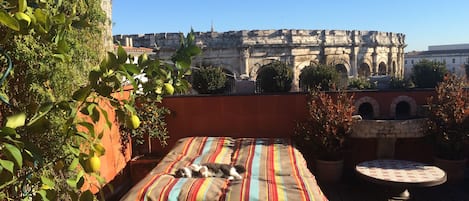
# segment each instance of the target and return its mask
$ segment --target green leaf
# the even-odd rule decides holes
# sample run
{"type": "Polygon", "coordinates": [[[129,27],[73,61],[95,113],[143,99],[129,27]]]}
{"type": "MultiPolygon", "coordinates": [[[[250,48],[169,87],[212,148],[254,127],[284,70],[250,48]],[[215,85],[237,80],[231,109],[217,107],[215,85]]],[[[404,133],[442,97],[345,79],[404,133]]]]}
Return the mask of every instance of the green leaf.
{"type": "Polygon", "coordinates": [[[108,114],[106,110],[100,107],[100,110],[104,117],[105,118],[107,127],[110,128],[112,127],[112,123],[109,118],[108,114]]]}
{"type": "Polygon", "coordinates": [[[20,26],[18,21],[13,17],[8,14],[5,10],[1,9],[0,12],[0,23],[15,31],[19,31],[20,30],[20,26]]]}
{"type": "Polygon", "coordinates": [[[137,113],[135,108],[132,106],[128,104],[124,104],[124,107],[133,114],[136,114],[137,113]]]}
{"type": "Polygon", "coordinates": [[[76,91],[74,93],[72,97],[74,100],[81,101],[85,101],[85,100],[89,95],[91,92],[91,87],[89,86],[85,86],[87,87],[83,87],[76,91]]]}
{"type": "Polygon", "coordinates": [[[118,63],[121,64],[125,63],[126,62],[128,57],[127,58],[127,54],[126,51],[121,47],[123,46],[119,46],[118,49],[118,63]]]}
{"type": "Polygon", "coordinates": [[[55,182],[51,179],[48,178],[44,176],[41,176],[41,181],[44,185],[45,184],[51,188],[54,188],[55,186],[55,182]]]}
{"type": "Polygon", "coordinates": [[[66,59],[66,55],[62,54],[53,54],[53,57],[56,59],[60,60],[62,62],[66,62],[67,58],[66,59]]]}
{"type": "Polygon", "coordinates": [[[65,14],[63,13],[61,13],[52,17],[51,18],[52,21],[56,24],[64,24],[66,20],[65,14]]]}
{"type": "Polygon", "coordinates": [[[24,12],[27,8],[27,1],[25,0],[18,0],[18,8],[19,12],[24,12]]]}
{"type": "Polygon", "coordinates": [[[20,168],[22,167],[23,161],[23,160],[20,149],[17,149],[19,148],[15,146],[7,143],[3,143],[4,148],[4,154],[8,156],[7,157],[14,161],[18,166],[20,168]]]}
{"type": "MultiPolygon", "coordinates": [[[[44,28],[48,22],[47,23],[48,19],[48,15],[42,10],[43,9],[37,8],[34,10],[34,14],[36,18],[37,22],[38,22],[43,25],[44,25],[44,28]]],[[[44,30],[47,31],[49,30],[44,30]]]]}
{"type": "Polygon", "coordinates": [[[185,50],[189,53],[190,56],[195,56],[201,53],[202,52],[200,48],[194,45],[190,46],[185,50]]]}
{"type": "Polygon", "coordinates": [[[133,64],[124,64],[125,70],[131,73],[131,75],[134,74],[139,74],[140,72],[140,70],[137,65],[133,64]]]}
{"type": "Polygon", "coordinates": [[[68,168],[68,170],[73,171],[74,169],[75,171],[79,163],[79,158],[74,158],[68,168]]]}
{"type": "Polygon", "coordinates": [[[1,166],[8,171],[12,173],[14,172],[14,162],[8,160],[4,160],[0,159],[0,166],[1,166]]]}
{"type": "Polygon", "coordinates": [[[48,114],[51,109],[53,108],[54,104],[52,102],[48,102],[41,105],[38,110],[31,119],[28,123],[27,126],[31,126],[36,123],[39,119],[43,118],[46,114],[48,114]]]}
{"type": "Polygon", "coordinates": [[[81,122],[77,123],[77,124],[84,127],[90,132],[94,130],[94,125],[92,123],[86,122],[81,122]]]}
{"type": "Polygon", "coordinates": [[[86,190],[88,191],[83,192],[80,197],[80,201],[90,201],[94,200],[94,196],[90,190],[86,190]]]}
{"type": "Polygon", "coordinates": [[[63,39],[58,41],[58,45],[57,49],[59,53],[65,54],[65,53],[69,52],[70,48],[70,47],[67,42],[63,39]]]}
{"type": "Polygon", "coordinates": [[[113,88],[109,86],[105,85],[100,85],[95,88],[95,89],[98,94],[99,92],[99,95],[106,97],[111,97],[112,91],[113,93],[113,88]]]}
{"type": "Polygon", "coordinates": [[[9,104],[9,99],[8,95],[7,95],[2,91],[0,91],[0,100],[8,104],[9,104]]]}
{"type": "Polygon", "coordinates": [[[26,21],[28,26],[29,26],[31,22],[31,18],[26,14],[22,12],[18,12],[16,13],[15,14],[15,18],[20,21],[26,21]]]}
{"type": "Polygon", "coordinates": [[[14,128],[20,127],[25,125],[26,115],[25,113],[20,113],[9,117],[7,117],[7,121],[5,126],[11,128],[16,129],[14,128]]]}

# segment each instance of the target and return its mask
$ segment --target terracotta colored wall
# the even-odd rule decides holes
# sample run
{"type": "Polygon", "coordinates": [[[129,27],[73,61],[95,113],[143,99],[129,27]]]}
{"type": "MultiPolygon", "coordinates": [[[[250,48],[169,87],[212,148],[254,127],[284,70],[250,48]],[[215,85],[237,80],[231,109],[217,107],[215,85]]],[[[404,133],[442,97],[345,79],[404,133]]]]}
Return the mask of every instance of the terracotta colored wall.
{"type": "MultiPolygon", "coordinates": [[[[224,96],[202,96],[180,97],[168,97],[164,99],[163,104],[170,109],[172,114],[167,117],[168,129],[170,134],[169,145],[163,150],[166,151],[179,139],[184,137],[201,135],[206,136],[258,137],[289,137],[293,132],[297,120],[305,119],[307,115],[305,108],[307,98],[305,94],[286,94],[282,95],[224,96]]],[[[152,144],[153,152],[161,151],[158,141],[152,144]]]]}
{"type": "MultiPolygon", "coordinates": [[[[126,149],[122,149],[121,139],[121,135],[119,129],[119,125],[116,118],[114,110],[109,101],[101,100],[99,102],[99,106],[107,111],[108,116],[109,120],[113,125],[109,128],[106,124],[106,122],[103,115],[101,113],[101,117],[94,127],[96,133],[104,132],[101,141],[105,149],[105,154],[100,157],[101,163],[100,171],[100,175],[105,179],[106,183],[110,183],[112,181],[118,176],[123,173],[124,168],[126,168],[127,163],[131,158],[132,152],[130,142],[126,145],[126,149]]],[[[114,95],[123,100],[128,97],[128,92],[116,94],[114,95]]],[[[99,189],[92,185],[91,189],[93,193],[97,193],[99,189]]],[[[93,183],[97,182],[92,178],[87,182],[93,183]]],[[[85,184],[83,190],[88,189],[90,185],[85,184]]],[[[115,186],[114,188],[119,188],[119,186],[115,186]]]]}
{"type": "MultiPolygon", "coordinates": [[[[307,94],[303,93],[289,93],[278,95],[245,95],[223,96],[202,96],[166,97],[163,101],[163,105],[169,108],[173,113],[167,117],[168,128],[171,139],[168,142],[169,146],[163,149],[157,141],[152,143],[152,152],[167,152],[177,140],[183,137],[200,135],[207,136],[257,137],[288,137],[292,135],[297,122],[307,119],[307,94]]],[[[379,103],[381,116],[389,116],[389,109],[392,102],[396,97],[404,95],[413,98],[418,105],[426,104],[426,98],[434,93],[432,90],[412,90],[408,91],[372,91],[354,92],[356,101],[361,97],[368,96],[374,98],[379,103]]]]}

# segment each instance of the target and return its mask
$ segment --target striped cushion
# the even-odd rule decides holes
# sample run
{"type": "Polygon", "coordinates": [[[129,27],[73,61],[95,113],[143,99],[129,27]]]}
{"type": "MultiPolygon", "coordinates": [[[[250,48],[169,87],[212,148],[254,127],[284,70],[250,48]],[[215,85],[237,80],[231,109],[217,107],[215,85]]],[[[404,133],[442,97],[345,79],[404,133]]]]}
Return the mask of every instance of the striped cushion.
{"type": "Polygon", "coordinates": [[[308,170],[304,159],[297,149],[292,146],[290,140],[284,139],[248,138],[233,139],[226,137],[192,137],[179,140],[177,144],[152,171],[151,173],[129,191],[121,200],[327,200],[319,187],[313,175],[308,170]],[[247,171],[243,175],[243,180],[231,181],[221,178],[173,178],[174,171],[187,165],[204,163],[211,162],[243,165],[247,171]]]}

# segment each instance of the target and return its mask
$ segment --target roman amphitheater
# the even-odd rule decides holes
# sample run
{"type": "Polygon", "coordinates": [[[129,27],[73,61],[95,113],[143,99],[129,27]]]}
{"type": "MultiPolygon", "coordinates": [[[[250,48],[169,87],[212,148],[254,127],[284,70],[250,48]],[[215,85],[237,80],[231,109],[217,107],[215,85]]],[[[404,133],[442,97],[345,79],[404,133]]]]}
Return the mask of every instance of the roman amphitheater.
{"type": "MultiPolygon", "coordinates": [[[[248,79],[255,80],[257,70],[263,65],[276,60],[288,63],[293,68],[294,76],[293,91],[298,90],[298,78],[302,68],[313,63],[319,63],[333,66],[346,77],[366,77],[378,75],[385,75],[399,77],[404,76],[404,60],[405,34],[399,33],[372,31],[346,30],[254,30],[244,31],[214,32],[196,32],[196,44],[203,49],[203,54],[194,60],[194,66],[220,66],[229,72],[237,79],[248,79]]],[[[168,59],[179,46],[180,33],[157,33],[153,34],[127,35],[114,35],[114,41],[126,46],[151,48],[156,50],[158,57],[162,59],[168,59]]]]}

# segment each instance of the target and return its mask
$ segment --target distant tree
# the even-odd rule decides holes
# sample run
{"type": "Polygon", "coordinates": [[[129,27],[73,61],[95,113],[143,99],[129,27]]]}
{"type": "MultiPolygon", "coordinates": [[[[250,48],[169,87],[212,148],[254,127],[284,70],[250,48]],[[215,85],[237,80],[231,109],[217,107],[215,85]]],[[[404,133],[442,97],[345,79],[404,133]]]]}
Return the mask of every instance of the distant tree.
{"type": "Polygon", "coordinates": [[[199,69],[194,71],[192,77],[192,85],[194,90],[201,94],[217,94],[222,93],[224,92],[227,80],[226,76],[221,67],[203,67],[199,69]]]}
{"type": "Polygon", "coordinates": [[[291,68],[287,66],[287,64],[283,62],[277,61],[265,65],[259,68],[258,73],[256,80],[261,89],[261,92],[288,92],[291,88],[293,78],[293,74],[291,68]]]}
{"type": "Polygon", "coordinates": [[[328,90],[334,87],[339,81],[339,74],[334,67],[325,65],[317,65],[311,64],[311,65],[304,67],[299,76],[300,80],[300,85],[304,91],[308,91],[312,89],[319,87],[323,90],[328,90]]]}
{"type": "Polygon", "coordinates": [[[412,78],[417,88],[433,88],[437,86],[437,84],[443,80],[444,76],[447,72],[447,71],[445,63],[426,60],[424,59],[419,62],[413,66],[413,76],[412,78]]]}

